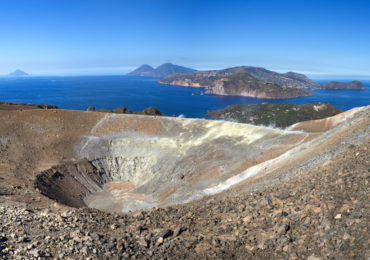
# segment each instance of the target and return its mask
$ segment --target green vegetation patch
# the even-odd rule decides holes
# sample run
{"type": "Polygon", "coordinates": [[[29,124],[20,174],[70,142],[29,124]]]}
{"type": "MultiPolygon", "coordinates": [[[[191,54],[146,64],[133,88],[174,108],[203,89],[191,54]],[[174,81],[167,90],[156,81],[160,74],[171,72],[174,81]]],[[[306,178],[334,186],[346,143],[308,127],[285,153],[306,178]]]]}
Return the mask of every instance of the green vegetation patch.
{"type": "Polygon", "coordinates": [[[258,125],[274,126],[284,128],[298,122],[320,119],[332,116],[344,111],[336,108],[330,104],[317,102],[318,103],[310,103],[301,105],[289,104],[262,104],[240,105],[232,105],[220,110],[207,111],[207,115],[213,118],[224,119],[241,123],[248,123],[258,125]]]}

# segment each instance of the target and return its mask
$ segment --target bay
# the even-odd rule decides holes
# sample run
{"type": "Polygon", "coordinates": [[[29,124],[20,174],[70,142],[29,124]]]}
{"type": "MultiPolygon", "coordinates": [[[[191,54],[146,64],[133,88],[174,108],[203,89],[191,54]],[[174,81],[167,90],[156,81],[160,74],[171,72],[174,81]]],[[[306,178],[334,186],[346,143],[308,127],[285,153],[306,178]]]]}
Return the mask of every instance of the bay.
{"type": "MultiPolygon", "coordinates": [[[[158,108],[161,112],[167,115],[181,115],[192,118],[206,118],[207,111],[223,108],[229,105],[238,104],[277,103],[288,103],[301,104],[315,102],[322,102],[329,103],[343,110],[347,110],[359,106],[365,106],[370,104],[370,81],[361,81],[367,86],[367,90],[310,90],[315,96],[287,99],[260,99],[244,97],[208,95],[200,95],[205,89],[162,85],[156,82],[156,78],[147,77],[115,76],[50,76],[36,77],[32,76],[26,77],[0,77],[0,101],[32,103],[37,104],[52,104],[64,109],[84,110],[93,105],[96,109],[105,108],[111,110],[119,106],[125,106],[130,110],[139,111],[151,106],[158,108]]],[[[321,84],[333,79],[317,81],[321,84]]]]}

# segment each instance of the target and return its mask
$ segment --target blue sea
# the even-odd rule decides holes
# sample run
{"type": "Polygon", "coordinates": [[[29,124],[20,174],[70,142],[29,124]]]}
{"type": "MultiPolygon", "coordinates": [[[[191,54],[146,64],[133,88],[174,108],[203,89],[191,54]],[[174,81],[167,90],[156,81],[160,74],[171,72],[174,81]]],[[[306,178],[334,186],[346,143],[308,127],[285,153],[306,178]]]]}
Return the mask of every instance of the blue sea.
{"type": "MultiPolygon", "coordinates": [[[[120,106],[126,106],[129,110],[140,111],[150,106],[154,106],[167,115],[181,115],[192,118],[206,118],[207,111],[223,108],[229,105],[236,104],[277,103],[288,103],[301,104],[313,102],[324,102],[329,103],[340,109],[345,110],[360,106],[370,105],[370,81],[361,81],[367,86],[367,90],[310,90],[314,96],[280,100],[258,99],[253,98],[209,95],[200,95],[205,89],[197,88],[189,88],[157,84],[156,78],[144,77],[116,76],[71,76],[31,77],[0,77],[0,101],[32,103],[37,104],[54,104],[63,109],[86,110],[88,106],[93,106],[97,109],[103,108],[110,109],[120,106]]],[[[333,79],[317,81],[321,84],[333,79]]]]}

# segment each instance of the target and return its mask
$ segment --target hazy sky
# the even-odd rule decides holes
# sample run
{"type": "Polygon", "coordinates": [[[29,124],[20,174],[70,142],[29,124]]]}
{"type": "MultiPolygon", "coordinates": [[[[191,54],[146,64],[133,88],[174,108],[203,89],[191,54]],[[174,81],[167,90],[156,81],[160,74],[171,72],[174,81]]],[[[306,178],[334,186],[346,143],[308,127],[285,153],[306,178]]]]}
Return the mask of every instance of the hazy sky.
{"type": "Polygon", "coordinates": [[[54,74],[123,73],[144,63],[157,66],[165,62],[170,62],[199,69],[222,68],[241,65],[260,66],[280,71],[294,71],[318,75],[324,74],[337,75],[370,75],[370,0],[326,0],[289,0],[283,1],[241,0],[208,1],[194,0],[74,0],[0,0],[0,74],[5,74],[18,68],[34,74],[54,74]]]}

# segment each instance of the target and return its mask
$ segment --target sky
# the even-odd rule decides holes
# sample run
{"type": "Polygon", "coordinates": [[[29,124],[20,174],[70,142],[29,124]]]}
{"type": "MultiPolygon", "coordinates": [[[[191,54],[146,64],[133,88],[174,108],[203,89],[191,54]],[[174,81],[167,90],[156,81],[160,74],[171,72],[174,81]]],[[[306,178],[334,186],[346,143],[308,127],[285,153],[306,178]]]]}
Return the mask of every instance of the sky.
{"type": "Polygon", "coordinates": [[[324,77],[328,75],[355,76],[370,76],[370,0],[265,0],[209,0],[29,0],[0,0],[0,74],[6,74],[16,69],[21,69],[31,74],[49,75],[82,74],[118,74],[125,73],[144,63],[157,66],[165,62],[169,62],[198,69],[216,69],[244,65],[257,66],[281,72],[294,71],[317,77],[324,77]]]}

